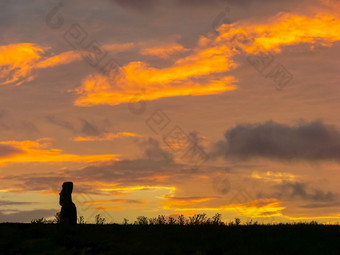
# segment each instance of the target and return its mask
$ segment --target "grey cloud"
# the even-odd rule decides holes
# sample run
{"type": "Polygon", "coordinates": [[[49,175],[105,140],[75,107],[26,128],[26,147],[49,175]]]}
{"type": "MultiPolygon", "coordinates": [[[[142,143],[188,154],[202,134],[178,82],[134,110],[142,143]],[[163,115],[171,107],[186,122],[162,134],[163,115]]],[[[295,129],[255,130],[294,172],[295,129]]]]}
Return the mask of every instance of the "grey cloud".
{"type": "Polygon", "coordinates": [[[87,135],[94,136],[101,134],[101,131],[94,125],[85,120],[82,120],[81,132],[87,135]]]}
{"type": "Polygon", "coordinates": [[[49,115],[44,118],[50,123],[53,124],[62,128],[70,131],[76,134],[83,134],[87,136],[97,136],[104,133],[109,131],[111,127],[110,121],[106,120],[105,120],[98,122],[93,123],[94,121],[83,120],[85,119],[80,120],[80,123],[76,123],[65,120],[60,118],[53,115],[49,115]]]}
{"type": "Polygon", "coordinates": [[[268,122],[256,124],[241,124],[229,130],[225,134],[225,139],[215,144],[212,156],[223,156],[226,158],[235,157],[243,159],[249,159],[259,157],[280,160],[309,160],[313,161],[318,160],[340,160],[340,131],[333,126],[326,125],[319,121],[308,123],[304,123],[294,126],[289,126],[284,124],[280,124],[269,120],[268,122]]]}
{"type": "Polygon", "coordinates": [[[157,140],[150,138],[147,141],[141,142],[141,145],[145,148],[144,151],[144,157],[149,160],[164,161],[171,163],[173,163],[173,155],[170,153],[166,151],[161,148],[159,143],[157,140]]]}
{"type": "Polygon", "coordinates": [[[151,138],[140,143],[143,147],[143,153],[141,157],[136,159],[128,160],[115,161],[101,165],[93,165],[77,170],[64,170],[61,172],[51,172],[37,175],[33,173],[32,174],[4,176],[3,180],[13,180],[18,181],[17,188],[26,190],[43,191],[60,191],[63,181],[73,181],[75,186],[74,193],[100,194],[92,185],[83,183],[97,181],[119,183],[123,185],[152,185],[156,182],[150,177],[161,174],[175,176],[179,177],[177,181],[181,181],[181,175],[192,174],[190,168],[184,165],[176,163],[173,159],[173,155],[165,150],[162,149],[158,141],[151,138]],[[77,182],[81,183],[78,186],[77,182]]]}
{"type": "Polygon", "coordinates": [[[72,123],[68,121],[63,120],[53,115],[49,115],[45,117],[47,121],[53,124],[68,130],[75,132],[76,130],[76,129],[72,123]]]}
{"type": "Polygon", "coordinates": [[[305,182],[288,182],[286,181],[281,184],[273,186],[277,191],[271,194],[265,194],[261,193],[257,194],[257,198],[272,197],[282,200],[291,200],[300,199],[306,201],[312,201],[312,204],[318,204],[320,208],[322,204],[326,204],[339,202],[339,195],[335,193],[329,191],[325,192],[319,189],[309,188],[309,184],[305,182]]]}
{"type": "Polygon", "coordinates": [[[307,192],[307,183],[297,182],[293,182],[295,183],[285,183],[280,186],[279,186],[282,191],[282,193],[287,194],[291,197],[289,198],[294,198],[298,197],[304,200],[318,201],[323,202],[335,201],[337,199],[337,195],[332,192],[324,192],[320,190],[315,190],[311,192],[307,192]]]}
{"type": "Polygon", "coordinates": [[[25,153],[26,152],[19,148],[17,148],[15,147],[10,145],[0,144],[0,158],[11,156],[13,155],[25,153]]]}

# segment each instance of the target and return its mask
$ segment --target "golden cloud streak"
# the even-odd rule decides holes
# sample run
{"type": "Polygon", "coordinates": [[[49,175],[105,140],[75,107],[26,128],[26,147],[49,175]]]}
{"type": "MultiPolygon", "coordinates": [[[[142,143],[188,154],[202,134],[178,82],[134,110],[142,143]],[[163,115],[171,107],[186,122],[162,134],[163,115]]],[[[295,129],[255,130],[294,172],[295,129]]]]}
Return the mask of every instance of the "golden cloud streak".
{"type": "Polygon", "coordinates": [[[236,35],[242,35],[243,37],[240,41],[236,43],[238,47],[249,53],[257,53],[264,50],[272,50],[279,53],[281,51],[280,47],[290,45],[302,43],[319,44],[325,46],[331,46],[333,42],[340,40],[340,20],[331,14],[319,14],[313,17],[308,17],[285,13],[281,13],[273,18],[267,23],[263,24],[251,24],[246,21],[233,24],[223,25],[218,29],[220,34],[216,40],[219,43],[232,40],[236,35]]]}
{"type": "Polygon", "coordinates": [[[98,210],[122,210],[127,209],[119,206],[104,207],[106,206],[98,206],[93,209],[98,210]]]}
{"type": "Polygon", "coordinates": [[[106,133],[100,136],[94,136],[78,137],[74,138],[74,141],[111,141],[111,140],[123,137],[134,137],[139,136],[138,134],[127,132],[120,132],[116,133],[106,133]]]}
{"type": "MultiPolygon", "coordinates": [[[[0,85],[15,83],[16,85],[20,85],[24,82],[30,81],[34,79],[33,71],[40,69],[53,67],[70,63],[82,59],[82,54],[87,52],[67,51],[54,56],[47,56],[47,52],[51,47],[43,47],[36,44],[28,43],[20,43],[16,44],[4,45],[0,46],[0,68],[1,72],[0,77],[0,85]]],[[[133,42],[132,43],[118,44],[104,45],[102,49],[114,52],[124,51],[134,46],[133,42]]]]}
{"type": "Polygon", "coordinates": [[[81,59],[81,55],[79,53],[72,51],[67,51],[69,52],[64,52],[58,55],[48,58],[47,59],[40,62],[34,67],[38,69],[43,68],[53,67],[56,66],[70,63],[81,59]]]}
{"type": "Polygon", "coordinates": [[[91,75],[85,80],[83,82],[82,86],[74,91],[81,96],[75,101],[75,105],[80,106],[88,106],[100,104],[118,105],[118,104],[130,102],[133,97],[143,91],[142,100],[153,100],[165,97],[196,95],[208,95],[221,93],[227,91],[235,90],[237,86],[229,85],[236,80],[231,77],[226,77],[221,80],[210,81],[212,83],[202,84],[189,81],[183,82],[176,87],[168,84],[153,84],[147,85],[147,80],[145,83],[129,82],[123,78],[119,79],[117,83],[123,82],[120,84],[126,83],[126,89],[119,89],[118,86],[114,87],[110,87],[109,79],[107,77],[97,74],[99,75],[91,75]]]}
{"type": "Polygon", "coordinates": [[[165,59],[174,54],[177,53],[189,51],[190,50],[183,47],[183,46],[177,43],[168,43],[170,44],[161,45],[156,47],[143,49],[139,52],[143,55],[149,55],[158,56],[161,58],[165,59]]]}
{"type": "Polygon", "coordinates": [[[25,43],[15,44],[0,46],[0,67],[1,69],[0,80],[1,78],[0,85],[15,83],[18,85],[22,84],[25,81],[33,80],[33,76],[31,74],[32,68],[40,59],[42,54],[46,49],[39,46],[35,44],[25,43]]]}
{"type": "MultiPolygon", "coordinates": [[[[81,86],[75,90],[79,97],[75,100],[75,105],[82,106],[88,106],[100,104],[116,105],[122,103],[130,102],[133,97],[143,91],[143,100],[153,100],[165,97],[185,96],[192,95],[196,96],[216,94],[237,89],[233,84],[237,79],[231,77],[217,78],[215,75],[235,69],[238,65],[231,59],[236,55],[244,52],[254,54],[260,51],[271,51],[280,52],[280,47],[301,43],[320,44],[326,46],[331,46],[333,42],[340,40],[340,20],[335,16],[329,13],[319,14],[313,17],[302,16],[293,14],[281,13],[265,23],[259,23],[244,21],[221,26],[218,30],[220,34],[217,38],[201,37],[197,47],[187,56],[179,59],[171,66],[167,68],[161,68],[150,67],[146,62],[132,62],[121,68],[121,73],[112,81],[101,75],[90,75],[83,81],[81,86]],[[235,41],[235,37],[240,39],[235,41]]],[[[144,54],[155,54],[167,56],[167,49],[171,52],[176,49],[183,49],[177,45],[172,48],[171,44],[166,50],[161,46],[144,50],[144,54]]]]}
{"type": "Polygon", "coordinates": [[[260,200],[255,200],[249,203],[234,204],[230,204],[226,206],[214,207],[205,207],[171,208],[162,208],[165,209],[173,209],[176,211],[190,211],[188,212],[197,211],[236,211],[243,216],[252,217],[261,217],[263,218],[275,216],[282,216],[281,211],[286,207],[280,207],[280,202],[276,199],[258,199],[260,200]]]}
{"type": "Polygon", "coordinates": [[[9,145],[13,147],[18,149],[21,153],[14,154],[4,157],[0,159],[0,164],[3,165],[10,163],[19,163],[42,162],[46,163],[51,162],[86,162],[105,161],[118,160],[118,155],[114,154],[84,155],[65,154],[59,149],[52,148],[48,149],[49,146],[48,139],[38,139],[40,140],[32,141],[28,140],[24,141],[6,141],[0,142],[0,144],[5,145],[9,145]]]}
{"type": "Polygon", "coordinates": [[[209,201],[216,199],[215,197],[196,197],[198,198],[192,197],[175,197],[166,195],[163,197],[167,200],[166,201],[162,203],[163,207],[163,209],[170,209],[184,206],[193,205],[204,202],[209,201]]]}
{"type": "Polygon", "coordinates": [[[296,180],[296,176],[292,174],[280,172],[276,172],[268,171],[264,173],[253,171],[251,175],[251,177],[257,179],[261,179],[265,181],[271,181],[280,183],[284,181],[292,181],[296,180]]]}
{"type": "Polygon", "coordinates": [[[108,188],[101,188],[98,190],[105,191],[134,191],[145,190],[160,189],[164,189],[173,191],[176,190],[176,187],[162,186],[132,186],[128,187],[124,187],[108,188]]]}
{"type": "Polygon", "coordinates": [[[81,203],[88,204],[100,204],[115,203],[119,203],[136,204],[144,204],[148,201],[147,200],[143,200],[139,199],[136,200],[132,199],[113,199],[109,200],[99,200],[85,201],[81,203]]]}

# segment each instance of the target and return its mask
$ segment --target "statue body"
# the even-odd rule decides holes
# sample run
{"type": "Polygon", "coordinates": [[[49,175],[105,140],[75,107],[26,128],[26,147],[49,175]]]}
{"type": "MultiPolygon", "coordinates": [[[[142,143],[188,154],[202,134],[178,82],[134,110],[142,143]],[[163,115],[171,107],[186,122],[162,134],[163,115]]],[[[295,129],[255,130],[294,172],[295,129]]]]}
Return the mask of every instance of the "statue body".
{"type": "Polygon", "coordinates": [[[76,207],[72,200],[71,194],[73,189],[73,183],[71,182],[64,182],[62,186],[62,190],[59,194],[60,196],[59,203],[62,207],[61,206],[60,219],[60,223],[62,224],[66,224],[73,225],[77,224],[77,214],[76,207]]]}

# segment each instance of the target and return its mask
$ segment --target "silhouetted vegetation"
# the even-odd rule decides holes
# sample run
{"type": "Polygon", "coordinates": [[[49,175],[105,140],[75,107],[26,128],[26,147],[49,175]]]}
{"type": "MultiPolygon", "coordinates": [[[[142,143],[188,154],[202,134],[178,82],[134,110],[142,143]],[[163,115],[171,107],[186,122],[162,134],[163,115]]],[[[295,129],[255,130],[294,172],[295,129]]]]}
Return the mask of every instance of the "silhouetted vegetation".
{"type": "Polygon", "coordinates": [[[53,223],[43,219],[33,220],[32,224],[0,223],[0,254],[109,254],[140,255],[145,254],[149,255],[192,254],[212,255],[247,254],[255,255],[272,254],[286,255],[297,254],[306,254],[310,255],[317,254],[339,254],[340,246],[340,226],[334,225],[324,225],[313,222],[286,224],[260,224],[250,221],[243,223],[236,219],[228,223],[222,223],[218,220],[209,219],[202,215],[192,216],[185,225],[180,218],[176,218],[176,223],[171,219],[167,217],[165,223],[162,217],[151,218],[151,225],[148,217],[140,217],[136,224],[130,224],[126,221],[120,224],[106,224],[102,217],[97,215],[98,224],[88,224],[66,225],[53,223]]]}
{"type": "MultiPolygon", "coordinates": [[[[222,215],[219,213],[217,213],[209,219],[204,212],[203,214],[196,214],[187,218],[182,214],[177,216],[176,218],[173,216],[166,217],[165,215],[158,215],[157,217],[153,217],[149,218],[145,216],[138,216],[133,224],[129,224],[129,219],[124,218],[121,225],[189,225],[200,225],[229,226],[241,226],[239,225],[253,226],[262,225],[260,226],[271,225],[275,225],[279,226],[284,225],[323,225],[315,221],[307,222],[278,223],[274,224],[259,224],[258,221],[253,221],[252,219],[242,224],[240,218],[235,218],[234,221],[226,222],[222,222],[222,215]]],[[[31,224],[56,224],[60,223],[60,214],[61,213],[57,212],[52,220],[48,220],[44,218],[40,218],[31,220],[31,224]]],[[[105,223],[107,219],[99,214],[94,216],[94,224],[101,225],[108,224],[112,224],[119,225],[116,223],[105,223]]],[[[91,224],[86,222],[84,216],[79,216],[77,219],[78,224],[91,224]]]]}
{"type": "Polygon", "coordinates": [[[133,254],[163,255],[178,254],[203,254],[210,255],[249,254],[253,255],[274,254],[285,255],[300,254],[339,254],[340,248],[340,225],[324,225],[314,221],[308,222],[269,224],[261,224],[256,221],[250,220],[242,222],[238,217],[229,222],[223,222],[220,213],[208,218],[206,214],[197,214],[187,218],[182,215],[167,217],[163,214],[156,217],[139,216],[131,225],[128,219],[124,219],[120,224],[114,223],[107,223],[106,219],[99,214],[94,216],[94,224],[87,224],[83,216],[78,216],[78,225],[69,225],[57,224],[59,215],[55,214],[55,219],[49,220],[42,218],[32,220],[30,224],[24,224],[6,223],[0,224],[0,254],[122,254],[126,255],[133,254]]]}

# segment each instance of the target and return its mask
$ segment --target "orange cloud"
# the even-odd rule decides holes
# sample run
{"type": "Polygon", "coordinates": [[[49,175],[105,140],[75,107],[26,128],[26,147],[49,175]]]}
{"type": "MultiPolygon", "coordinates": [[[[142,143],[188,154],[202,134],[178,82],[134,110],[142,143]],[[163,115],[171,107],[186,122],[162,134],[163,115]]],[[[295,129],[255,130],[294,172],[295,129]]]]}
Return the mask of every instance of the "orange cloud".
{"type": "Polygon", "coordinates": [[[64,64],[67,64],[81,59],[81,55],[79,53],[72,51],[67,51],[69,52],[64,52],[58,55],[51,57],[47,58],[47,59],[42,61],[38,63],[37,64],[35,68],[45,68],[52,67],[64,64]]]}
{"type": "Polygon", "coordinates": [[[287,173],[277,172],[268,171],[263,173],[261,172],[254,171],[253,173],[252,171],[251,177],[257,179],[261,179],[265,181],[269,181],[276,182],[280,183],[284,181],[294,181],[296,180],[296,176],[292,174],[287,173]]]}
{"type": "Polygon", "coordinates": [[[99,104],[104,104],[115,105],[130,102],[133,97],[143,91],[143,100],[153,100],[165,97],[218,94],[227,91],[234,90],[237,88],[233,84],[236,80],[232,77],[227,77],[221,73],[236,67],[236,64],[230,59],[231,51],[225,46],[221,46],[213,48],[201,45],[188,56],[180,59],[170,67],[161,69],[149,66],[146,62],[132,62],[125,66],[120,68],[119,72],[112,75],[110,77],[99,74],[91,75],[84,79],[81,86],[73,91],[79,96],[75,101],[75,105],[82,106],[89,106],[99,104]],[[212,73],[219,77],[211,77],[212,73]]]}
{"type": "Polygon", "coordinates": [[[93,209],[98,210],[122,210],[127,209],[119,206],[97,206],[93,209]]]}
{"type": "Polygon", "coordinates": [[[271,19],[266,23],[256,24],[245,21],[232,24],[223,24],[218,30],[220,34],[215,41],[221,43],[228,41],[233,41],[234,45],[249,53],[257,53],[262,50],[272,50],[276,52],[280,52],[280,47],[290,45],[301,43],[319,44],[325,46],[331,46],[333,42],[340,40],[340,19],[332,14],[319,14],[312,17],[302,16],[286,13],[281,13],[271,19]],[[239,36],[239,42],[235,41],[235,36],[239,36]]]}
{"type": "Polygon", "coordinates": [[[136,204],[144,204],[148,201],[145,200],[137,199],[112,199],[110,200],[97,200],[85,201],[82,203],[87,204],[100,204],[115,203],[119,203],[136,204]]]}
{"type": "Polygon", "coordinates": [[[33,141],[28,140],[24,141],[6,141],[0,142],[0,145],[9,145],[13,147],[18,149],[21,153],[8,155],[7,157],[2,157],[0,160],[0,164],[3,165],[10,163],[19,163],[42,162],[86,162],[103,161],[118,160],[118,155],[114,154],[90,155],[79,155],[69,154],[63,153],[61,149],[49,148],[50,144],[49,139],[44,138],[33,141]]]}
{"type": "Polygon", "coordinates": [[[46,68],[69,63],[80,59],[81,55],[73,51],[65,52],[55,56],[49,57],[46,56],[46,53],[49,47],[43,47],[35,44],[27,43],[22,43],[20,44],[13,44],[0,46],[0,66],[1,70],[0,79],[0,85],[15,83],[16,85],[20,85],[24,82],[30,81],[34,79],[33,71],[37,69],[46,68]]]}
{"type": "MultiPolygon", "coordinates": [[[[48,68],[66,64],[82,59],[82,52],[72,51],[63,52],[57,55],[52,56],[48,56],[48,51],[51,47],[45,47],[30,43],[20,43],[0,46],[0,67],[1,71],[0,78],[0,85],[15,83],[16,85],[20,85],[24,82],[30,81],[34,79],[33,71],[39,69],[48,68]]],[[[134,46],[133,42],[123,44],[114,44],[102,46],[102,49],[114,52],[124,51],[134,46]]]]}
{"type": "Polygon", "coordinates": [[[1,70],[0,79],[0,85],[15,83],[18,85],[22,84],[25,81],[33,80],[33,76],[31,74],[32,68],[40,59],[43,52],[48,48],[43,48],[35,44],[25,43],[17,44],[6,45],[0,46],[0,66],[1,70]]]}
{"type": "MultiPolygon", "coordinates": [[[[78,96],[74,105],[83,106],[89,106],[99,104],[116,105],[122,103],[130,102],[133,97],[143,91],[143,100],[153,100],[165,97],[216,94],[237,89],[233,84],[237,79],[222,74],[239,66],[233,61],[233,57],[243,51],[249,53],[257,53],[262,50],[279,52],[282,46],[304,43],[319,44],[327,46],[340,39],[340,20],[334,15],[325,13],[311,17],[282,13],[264,23],[259,23],[243,21],[232,24],[224,24],[218,30],[220,35],[216,38],[201,37],[196,48],[188,56],[178,59],[172,66],[165,68],[154,68],[143,62],[132,62],[121,68],[120,72],[112,80],[102,75],[89,75],[75,91],[78,96]]],[[[167,48],[171,52],[182,47],[176,46],[165,48],[161,46],[142,51],[143,54],[157,54],[167,56],[167,48]]]]}
{"type": "Polygon", "coordinates": [[[166,195],[163,197],[167,200],[166,201],[162,203],[163,207],[163,209],[170,209],[175,208],[192,205],[196,205],[196,204],[204,202],[209,201],[216,199],[215,197],[175,197],[167,195],[166,195]]]}
{"type": "Polygon", "coordinates": [[[252,201],[252,202],[240,204],[233,204],[228,206],[228,208],[232,208],[237,211],[241,214],[245,216],[254,217],[261,217],[282,216],[281,211],[286,208],[284,207],[280,207],[281,202],[276,199],[272,198],[273,199],[261,199],[252,201]]]}
{"type": "Polygon", "coordinates": [[[130,81],[125,78],[127,77],[118,77],[116,83],[113,87],[108,78],[102,75],[98,74],[88,76],[83,82],[81,87],[77,88],[75,91],[80,97],[75,101],[75,105],[80,106],[88,106],[102,104],[117,105],[123,103],[127,103],[131,101],[133,97],[143,91],[142,100],[153,100],[165,97],[196,95],[203,95],[216,94],[236,89],[236,86],[230,85],[236,80],[231,77],[225,77],[219,80],[212,80],[209,82],[204,84],[192,81],[174,82],[172,84],[148,83],[152,81],[147,81],[139,83],[135,81],[130,81]],[[121,84],[126,84],[125,89],[121,84]]]}
{"type": "Polygon", "coordinates": [[[161,58],[167,58],[172,55],[176,53],[185,52],[190,50],[183,47],[183,46],[177,43],[168,43],[170,44],[161,45],[157,47],[143,49],[139,52],[143,55],[151,55],[158,56],[161,58]]]}
{"type": "Polygon", "coordinates": [[[138,134],[127,132],[120,132],[116,133],[106,133],[100,136],[94,136],[78,137],[74,138],[74,141],[110,141],[117,138],[124,137],[134,137],[139,136],[138,134]]]}
{"type": "Polygon", "coordinates": [[[226,206],[214,207],[199,207],[195,208],[189,207],[181,207],[173,208],[177,211],[187,211],[196,213],[199,211],[237,211],[240,215],[250,217],[263,217],[282,216],[281,211],[286,207],[280,207],[281,202],[276,199],[259,199],[248,203],[234,204],[230,204],[226,206]]]}
{"type": "Polygon", "coordinates": [[[160,189],[164,189],[173,191],[177,189],[175,187],[163,186],[131,186],[129,187],[113,187],[99,188],[99,190],[104,191],[136,191],[145,190],[160,189]]]}

